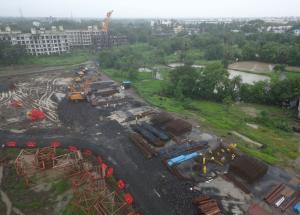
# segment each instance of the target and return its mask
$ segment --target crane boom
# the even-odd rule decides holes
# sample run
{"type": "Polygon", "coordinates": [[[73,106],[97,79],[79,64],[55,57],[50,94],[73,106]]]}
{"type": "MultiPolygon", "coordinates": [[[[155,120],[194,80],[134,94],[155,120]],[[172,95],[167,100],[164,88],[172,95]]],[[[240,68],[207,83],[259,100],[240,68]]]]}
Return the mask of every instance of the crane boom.
{"type": "Polygon", "coordinates": [[[107,33],[109,30],[110,18],[113,12],[113,10],[112,10],[107,13],[105,18],[103,22],[102,23],[102,32],[103,32],[107,33]]]}

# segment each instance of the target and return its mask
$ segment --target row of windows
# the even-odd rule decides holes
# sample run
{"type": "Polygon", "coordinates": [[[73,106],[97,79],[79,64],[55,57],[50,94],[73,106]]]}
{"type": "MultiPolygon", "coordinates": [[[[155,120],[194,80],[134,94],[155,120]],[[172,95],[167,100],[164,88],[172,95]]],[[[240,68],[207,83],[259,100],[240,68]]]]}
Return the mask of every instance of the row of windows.
{"type": "MultiPolygon", "coordinates": [[[[68,45],[68,42],[59,42],[61,43],[55,42],[56,43],[52,42],[53,43],[49,42],[48,43],[42,42],[44,43],[40,42],[35,42],[37,43],[31,42],[29,44],[29,41],[26,41],[26,44],[25,41],[17,41],[17,43],[21,45],[26,45],[24,44],[33,46],[35,45],[39,45],[37,46],[42,45],[40,46],[45,45],[43,46],[48,45],[60,45],[58,46],[64,45],[68,45]]],[[[15,41],[14,43],[16,43],[15,41]]]]}
{"type": "MultiPolygon", "coordinates": [[[[68,36],[64,35],[60,35],[58,36],[38,36],[38,38],[45,39],[59,39],[60,37],[65,38],[68,36]]],[[[33,39],[37,38],[33,36],[26,37],[22,36],[20,37],[16,37],[18,41],[19,40],[24,40],[25,38],[28,39],[33,39]]]]}
{"type": "Polygon", "coordinates": [[[48,48],[50,49],[45,48],[43,49],[28,49],[28,51],[33,52],[40,52],[55,51],[64,51],[69,49],[57,48],[48,48]]]}
{"type": "MultiPolygon", "coordinates": [[[[68,40],[30,40],[32,41],[28,40],[15,40],[18,42],[24,42],[33,44],[34,43],[59,43],[68,42],[68,40]]],[[[13,40],[15,41],[14,38],[13,40]]]]}

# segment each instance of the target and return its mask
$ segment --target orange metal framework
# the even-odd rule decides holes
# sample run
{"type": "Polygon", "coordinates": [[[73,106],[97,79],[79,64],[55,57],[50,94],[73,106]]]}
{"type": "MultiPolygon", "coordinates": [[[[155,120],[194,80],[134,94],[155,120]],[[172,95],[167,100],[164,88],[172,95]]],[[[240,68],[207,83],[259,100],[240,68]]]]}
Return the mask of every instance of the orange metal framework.
{"type": "Polygon", "coordinates": [[[77,207],[83,212],[87,215],[96,214],[103,215],[128,214],[132,211],[128,205],[124,200],[116,188],[110,189],[109,188],[106,182],[105,173],[99,166],[94,166],[93,171],[87,171],[83,172],[78,176],[73,179],[72,184],[73,191],[74,195],[74,199],[73,204],[77,207]]]}
{"type": "Polygon", "coordinates": [[[29,149],[22,149],[15,161],[15,166],[17,174],[23,177],[24,177],[25,182],[26,186],[28,186],[30,182],[30,178],[34,173],[36,169],[34,157],[35,153],[35,150],[29,149]],[[31,159],[31,160],[28,159],[32,158],[31,159]]]}
{"type": "Polygon", "coordinates": [[[38,171],[49,170],[59,171],[63,173],[64,176],[71,179],[74,198],[72,202],[75,206],[87,215],[97,214],[102,215],[124,215],[135,214],[130,204],[125,201],[121,190],[117,184],[110,186],[107,183],[108,177],[111,178],[110,169],[107,165],[98,160],[98,165],[87,165],[89,159],[91,159],[91,151],[84,151],[83,154],[79,150],[62,155],[56,156],[55,148],[47,147],[39,149],[22,149],[15,162],[17,174],[24,177],[26,185],[28,186],[30,182],[30,178],[38,171]]]}

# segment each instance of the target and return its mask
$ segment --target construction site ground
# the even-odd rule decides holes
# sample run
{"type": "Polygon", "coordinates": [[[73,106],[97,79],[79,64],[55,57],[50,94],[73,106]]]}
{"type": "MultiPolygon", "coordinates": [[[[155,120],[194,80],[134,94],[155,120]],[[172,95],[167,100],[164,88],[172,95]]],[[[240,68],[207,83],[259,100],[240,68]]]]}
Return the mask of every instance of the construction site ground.
{"type": "MultiPolygon", "coordinates": [[[[197,183],[187,180],[180,180],[165,167],[160,157],[155,157],[147,161],[140,151],[131,141],[128,136],[129,128],[108,117],[115,111],[126,111],[148,105],[130,89],[125,91],[127,98],[125,105],[103,108],[94,107],[88,102],[70,102],[65,97],[67,88],[74,74],[72,68],[65,69],[44,70],[23,75],[16,75],[0,77],[0,144],[13,140],[22,145],[29,140],[37,142],[39,147],[49,146],[50,141],[59,140],[64,147],[71,145],[90,149],[97,154],[101,154],[108,163],[115,168],[115,174],[117,178],[121,178],[126,181],[128,190],[132,193],[135,199],[135,207],[141,214],[150,215],[176,215],[187,215],[196,213],[195,207],[191,203],[193,197],[203,194],[211,194],[225,205],[224,209],[229,214],[245,214],[248,206],[253,201],[261,201],[263,193],[267,192],[271,186],[271,182],[288,181],[293,177],[278,168],[271,167],[271,172],[264,177],[263,182],[253,187],[253,191],[251,195],[246,194],[219,176],[209,183],[197,183]],[[46,119],[42,121],[32,122],[26,118],[26,113],[33,108],[38,108],[44,111],[46,119]],[[23,107],[17,108],[11,106],[11,102],[15,100],[22,102],[23,107]]],[[[0,204],[0,211],[6,208],[6,212],[1,214],[60,214],[70,198],[67,190],[62,194],[57,195],[47,185],[29,189],[15,186],[21,186],[14,172],[13,164],[4,166],[2,182],[0,180],[0,189],[4,190],[11,202],[13,212],[9,213],[2,200],[0,204]]],[[[190,135],[199,136],[201,140],[209,141],[210,145],[215,145],[218,138],[213,135],[203,132],[199,127],[190,135]]],[[[108,81],[109,77],[105,76],[98,71],[94,74],[108,81]]],[[[86,66],[96,68],[96,63],[87,61],[86,66]]],[[[2,156],[12,151],[2,150],[2,156]]],[[[188,162],[181,171],[190,168],[188,162]]],[[[17,155],[16,151],[11,157],[12,158],[17,155]]]]}

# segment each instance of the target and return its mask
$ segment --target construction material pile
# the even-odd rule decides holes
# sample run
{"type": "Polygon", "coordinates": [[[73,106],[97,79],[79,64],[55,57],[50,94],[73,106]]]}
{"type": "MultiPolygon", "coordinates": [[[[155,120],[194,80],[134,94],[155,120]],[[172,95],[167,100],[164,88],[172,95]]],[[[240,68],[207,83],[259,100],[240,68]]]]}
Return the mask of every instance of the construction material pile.
{"type": "Polygon", "coordinates": [[[105,106],[117,105],[121,105],[126,102],[124,95],[119,88],[119,86],[113,81],[99,81],[91,84],[90,89],[90,94],[88,98],[92,105],[96,106],[100,106],[107,105],[105,106]]]}
{"type": "Polygon", "coordinates": [[[299,200],[299,192],[283,184],[279,184],[274,187],[273,188],[271,192],[265,196],[264,200],[271,206],[272,206],[281,210],[281,212],[285,212],[285,211],[299,200]]]}
{"type": "Polygon", "coordinates": [[[165,130],[176,136],[179,136],[191,131],[192,129],[192,125],[186,121],[181,119],[175,119],[169,122],[165,125],[165,130]]]}
{"type": "Polygon", "coordinates": [[[169,133],[175,136],[180,136],[192,130],[192,125],[186,121],[181,119],[176,119],[171,115],[167,113],[163,112],[162,112],[158,114],[157,114],[152,117],[151,122],[156,126],[162,128],[169,133]]]}
{"type": "Polygon", "coordinates": [[[44,112],[38,109],[34,108],[29,112],[27,113],[27,117],[32,121],[36,121],[45,119],[45,117],[46,117],[44,112]]]}
{"type": "Polygon", "coordinates": [[[146,140],[139,134],[134,132],[135,133],[131,133],[130,136],[129,136],[133,143],[139,148],[146,158],[152,158],[155,154],[153,150],[151,148],[146,140]]]}
{"type": "Polygon", "coordinates": [[[98,92],[96,91],[101,90],[107,88],[115,88],[115,89],[117,88],[117,84],[113,81],[109,80],[107,81],[103,81],[93,82],[90,87],[91,87],[91,92],[98,92]]]}
{"type": "Polygon", "coordinates": [[[261,178],[266,174],[268,170],[268,166],[264,163],[252,157],[250,157],[246,155],[241,155],[233,160],[230,164],[229,169],[229,173],[232,173],[238,176],[243,179],[249,183],[253,183],[261,178]]]}
{"type": "Polygon", "coordinates": [[[172,115],[168,113],[164,112],[161,112],[157,114],[152,117],[151,122],[155,125],[161,127],[168,122],[174,119],[172,115]]]}
{"type": "Polygon", "coordinates": [[[199,215],[223,215],[223,214],[216,200],[211,198],[212,197],[206,196],[198,196],[200,197],[195,197],[192,202],[193,202],[194,205],[197,206],[198,210],[197,210],[199,215]]]}
{"type": "Polygon", "coordinates": [[[83,102],[75,103],[71,102],[65,99],[59,103],[58,108],[58,116],[62,123],[69,126],[73,126],[86,127],[95,126],[96,123],[99,122],[99,117],[102,116],[106,116],[110,113],[104,110],[99,110],[93,107],[88,103],[81,103],[83,102]]]}
{"type": "Polygon", "coordinates": [[[133,125],[131,126],[134,131],[142,135],[143,137],[144,138],[151,144],[156,147],[160,147],[164,146],[164,142],[157,136],[152,132],[144,127],[140,125],[133,125]]]}
{"type": "Polygon", "coordinates": [[[120,123],[124,123],[138,119],[140,119],[156,113],[156,111],[152,108],[148,106],[142,106],[134,108],[124,111],[126,110],[119,111],[115,111],[108,117],[112,120],[115,120],[119,122],[120,123]]]}
{"type": "Polygon", "coordinates": [[[249,214],[247,215],[273,215],[267,211],[263,208],[257,204],[252,204],[248,209],[247,213],[249,214]]]}

